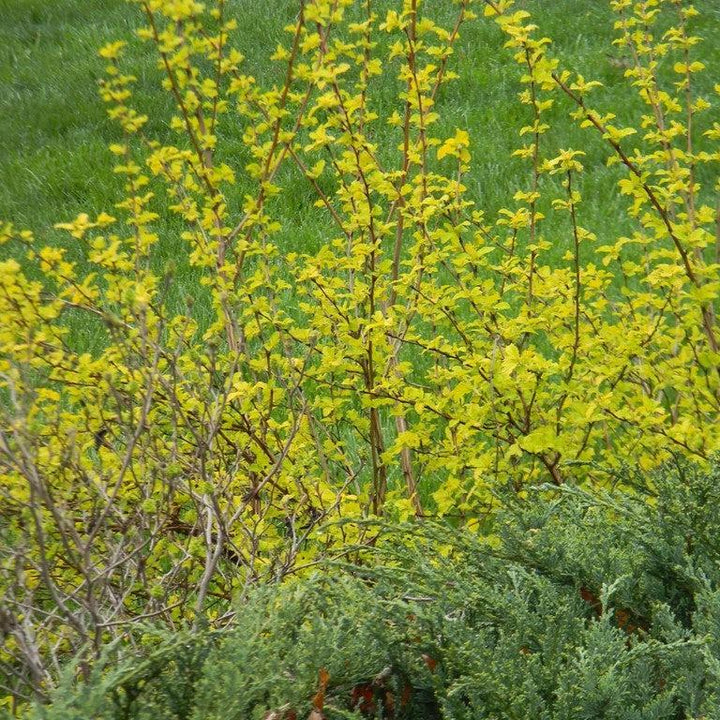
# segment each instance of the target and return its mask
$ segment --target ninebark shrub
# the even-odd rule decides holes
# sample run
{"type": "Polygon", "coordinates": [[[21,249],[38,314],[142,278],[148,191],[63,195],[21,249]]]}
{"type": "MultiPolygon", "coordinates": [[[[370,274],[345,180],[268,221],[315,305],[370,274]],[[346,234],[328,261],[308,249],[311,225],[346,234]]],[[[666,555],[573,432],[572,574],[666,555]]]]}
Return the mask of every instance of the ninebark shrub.
{"type": "Polygon", "coordinates": [[[630,123],[593,107],[594,83],[565,68],[529,16],[507,0],[447,3],[455,18],[446,26],[419,0],[386,3],[380,10],[369,0],[299,0],[297,14],[271,60],[281,68],[279,83],[266,85],[247,73],[231,37],[237,22],[223,0],[140,0],[146,23],[139,33],[155,50],[176,110],[170,122],[175,142],[161,144],[145,130],[148,118],[131,105],[133,77],[123,72],[121,42],[102,49],[108,72],[100,90],[123,136],[112,148],[127,196],[109,213],[59,223],[85,261],[5,224],[0,242],[13,256],[0,262],[0,469],[3,617],[2,677],[12,699],[52,688],[62,658],[84,646],[91,655],[143,619],[163,619],[170,627],[227,621],[229,600],[256,583],[306,571],[323,557],[374,541],[363,523],[334,522],[383,514],[392,518],[451,516],[468,525],[483,524],[495,509],[500,490],[519,494],[537,482],[602,484],[625,462],[651,469],[677,453],[704,462],[719,446],[717,187],[704,181],[718,161],[717,97],[697,93],[693,6],[680,0],[613,1],[619,45],[630,59],[626,78],[647,109],[630,123]],[[509,191],[506,207],[492,218],[463,183],[472,162],[472,139],[465,128],[442,129],[437,100],[462,70],[452,52],[475,8],[500,26],[520,74],[519,104],[526,117],[516,155],[527,162],[527,180],[509,191]],[[556,147],[548,136],[550,110],[563,102],[574,121],[603,139],[609,163],[621,165],[630,234],[600,238],[582,224],[582,148],[556,147]],[[330,227],[317,252],[289,251],[278,210],[289,187],[306,182],[315,213],[330,227]],[[164,210],[176,214],[187,250],[184,257],[163,262],[153,224],[164,210]],[[69,333],[79,317],[104,337],[97,352],[78,351],[69,333]],[[198,283],[184,307],[168,300],[179,266],[191,268],[198,283]],[[566,217],[566,231],[549,235],[543,223],[550,212],[566,217]],[[378,88],[389,79],[395,91],[390,110],[378,88]],[[240,136],[245,147],[240,157],[223,149],[240,136]]]}

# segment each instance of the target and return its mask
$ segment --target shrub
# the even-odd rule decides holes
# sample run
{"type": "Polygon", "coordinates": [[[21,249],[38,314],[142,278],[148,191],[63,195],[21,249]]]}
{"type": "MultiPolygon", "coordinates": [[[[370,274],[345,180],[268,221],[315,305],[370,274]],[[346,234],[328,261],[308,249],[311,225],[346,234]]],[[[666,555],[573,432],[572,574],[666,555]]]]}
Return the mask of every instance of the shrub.
{"type": "Polygon", "coordinates": [[[633,58],[626,74],[647,110],[625,124],[589,103],[594,83],[563,68],[526,13],[507,0],[487,0],[482,12],[496,21],[521,72],[524,144],[514,153],[528,164],[528,179],[491,218],[463,185],[472,159],[469,133],[440,124],[440,100],[458,71],[452,52],[466,23],[476,20],[470,0],[451,3],[455,18],[407,0],[375,12],[369,0],[307,0],[287,29],[290,38],[271,57],[282,69],[280,82],[264,84],[242,71],[242,57],[230,40],[236,22],[223,2],[142,0],[147,25],[139,33],[153,45],[165,74],[163,89],[175,100],[174,142],[162,144],[145,132],[147,117],[129,104],[133,79],[121,69],[122,42],[100,51],[108,66],[101,92],[123,136],[112,148],[126,194],[114,211],[58,224],[81,249],[82,261],[72,261],[67,247],[48,246],[6,225],[0,238],[15,254],[1,263],[0,328],[2,585],[8,641],[0,658],[12,694],[44,693],[53,686],[62,660],[84,646],[90,655],[144,619],[163,619],[170,627],[225,622],[228,602],[254,584],[309,570],[321,558],[368,542],[364,523],[328,522],[343,518],[456,516],[464,523],[483,523],[507,486],[520,494],[537,482],[602,484],[626,460],[651,468],[677,453],[704,461],[718,446],[717,264],[713,251],[716,214],[709,169],[718,158],[711,97],[695,90],[702,63],[692,60],[694,8],[679,1],[615,2],[619,47],[633,58]],[[605,143],[610,163],[620,164],[630,233],[598,239],[581,221],[582,149],[560,147],[547,132],[552,113],[561,102],[605,143]],[[297,182],[306,183],[328,231],[316,252],[290,252],[277,215],[285,193],[297,182]],[[176,214],[187,256],[164,261],[153,224],[164,209],[176,214]],[[96,352],[76,348],[70,332],[79,317],[102,337],[96,352]],[[195,279],[184,306],[167,299],[180,271],[195,279]],[[245,148],[236,154],[224,147],[240,136],[245,148]],[[545,226],[552,212],[566,223],[545,226]]]}
{"type": "Polygon", "coordinates": [[[386,529],[390,537],[368,567],[328,565],[324,572],[291,584],[256,589],[239,609],[233,628],[222,633],[175,637],[145,657],[124,651],[89,687],[64,688],[50,707],[38,710],[37,718],[93,717],[102,720],[125,718],[200,719],[388,717],[429,718],[617,719],[709,717],[717,716],[720,649],[720,576],[718,572],[718,470],[703,474],[688,468],[657,477],[658,501],[650,504],[642,497],[567,489],[536,493],[535,502],[499,513],[502,541],[494,546],[473,534],[435,525],[386,529]],[[179,672],[190,664],[192,673],[179,672]]]}

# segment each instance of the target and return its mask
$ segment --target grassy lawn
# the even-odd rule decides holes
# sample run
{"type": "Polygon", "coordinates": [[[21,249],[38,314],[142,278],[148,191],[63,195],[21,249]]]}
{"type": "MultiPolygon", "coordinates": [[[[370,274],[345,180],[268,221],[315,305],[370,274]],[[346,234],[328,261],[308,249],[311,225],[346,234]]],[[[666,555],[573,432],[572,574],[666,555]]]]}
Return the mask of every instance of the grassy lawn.
{"type": "Polygon", "coordinates": [[[1,0],[0,11],[3,21],[0,25],[0,115],[3,119],[0,135],[0,216],[39,231],[60,219],[81,211],[92,212],[112,205],[118,196],[106,146],[115,133],[97,96],[97,83],[103,72],[102,64],[96,53],[98,46],[120,35],[129,36],[137,10],[121,1],[71,0],[49,3],[42,0],[1,0]]]}
{"type": "MultiPolygon", "coordinates": [[[[138,5],[119,0],[0,0],[0,213],[1,217],[53,241],[52,224],[75,217],[79,212],[111,211],[123,192],[106,146],[119,139],[119,131],[107,117],[96,88],[104,68],[96,49],[112,39],[130,40],[129,70],[138,77],[135,105],[150,116],[149,134],[161,140],[171,136],[167,123],[171,113],[170,101],[159,88],[159,73],[148,47],[133,38],[133,30],[143,21],[138,5]]],[[[513,192],[529,183],[529,171],[523,162],[508,157],[520,142],[516,130],[527,121],[527,109],[517,103],[518,73],[495,24],[481,18],[466,27],[454,63],[462,78],[443,89],[438,104],[443,120],[440,127],[450,133],[454,127],[467,128],[472,139],[473,170],[466,180],[471,198],[491,213],[512,202],[513,192]]],[[[623,57],[611,45],[613,16],[606,3],[592,0],[526,0],[522,4],[534,15],[543,32],[553,39],[564,66],[607,85],[594,99],[600,107],[613,107],[623,120],[636,116],[642,106],[623,80],[623,57]]],[[[560,101],[555,112],[558,122],[548,141],[559,147],[585,148],[584,200],[580,222],[602,237],[622,235],[625,214],[615,186],[618,171],[605,168],[606,149],[590,132],[577,129],[567,117],[570,105],[560,101]]],[[[268,81],[279,68],[266,60],[283,34],[281,28],[294,15],[295,0],[274,0],[270,3],[231,0],[228,5],[240,21],[234,44],[246,55],[248,71],[268,81]]],[[[308,212],[314,197],[299,177],[276,203],[276,211],[285,228],[281,240],[289,250],[304,250],[319,246],[327,238],[331,225],[319,212],[308,212]]],[[[720,32],[720,10],[712,0],[696,3],[703,13],[694,30],[707,39],[697,54],[712,68],[713,40],[720,32]]],[[[159,223],[159,259],[184,253],[175,219],[164,214],[159,223]]],[[[240,129],[228,119],[221,142],[229,161],[240,171],[244,162],[240,129]]],[[[556,245],[558,259],[564,254],[569,230],[565,216],[557,219],[550,214],[543,228],[556,245]]],[[[393,79],[388,72],[378,102],[390,112],[397,103],[390,90],[393,79]]],[[[193,273],[181,274],[181,283],[194,283],[193,273]]],[[[699,80],[711,91],[711,72],[699,80]]],[[[244,191],[240,182],[238,200],[244,191]]]]}

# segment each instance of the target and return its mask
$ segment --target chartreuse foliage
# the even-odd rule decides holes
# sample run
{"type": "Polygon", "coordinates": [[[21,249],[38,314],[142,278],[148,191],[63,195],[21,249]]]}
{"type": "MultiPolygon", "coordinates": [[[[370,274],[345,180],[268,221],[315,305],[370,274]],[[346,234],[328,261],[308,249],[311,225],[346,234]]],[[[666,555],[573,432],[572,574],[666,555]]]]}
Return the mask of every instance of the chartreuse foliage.
{"type": "Polygon", "coordinates": [[[110,212],[62,222],[69,245],[52,247],[6,224],[0,233],[7,259],[0,262],[1,515],[4,685],[16,696],[52,688],[61,658],[83,646],[91,654],[141,619],[160,618],[173,627],[226,620],[227,601],[258,581],[281,578],[371,539],[364,524],[327,522],[384,514],[404,521],[413,516],[453,516],[472,525],[487,517],[500,489],[522,493],[536,482],[602,484],[622,462],[653,468],[676,452],[703,461],[718,448],[718,264],[715,257],[716,187],[705,181],[718,161],[717,97],[697,93],[692,6],[680,0],[615,1],[617,43],[630,58],[627,82],[647,106],[643,116],[621,120],[590,101],[595,84],[564,67],[530,17],[507,0],[445,3],[304,0],[271,59],[279,69],[277,84],[247,74],[231,38],[237,23],[224,0],[139,0],[146,21],[139,33],[154,48],[174,110],[174,143],[161,144],[146,130],[148,117],[131,103],[134,78],[123,71],[121,41],[100,50],[107,69],[101,93],[123,136],[111,147],[126,197],[110,212]],[[497,23],[506,38],[507,58],[518,63],[523,123],[516,155],[527,163],[527,177],[492,218],[463,185],[472,161],[472,139],[465,128],[443,125],[438,99],[462,70],[452,54],[457,38],[478,13],[497,23]],[[549,117],[562,102],[575,122],[603,140],[609,163],[621,166],[630,232],[624,237],[598,237],[582,224],[583,150],[551,141],[549,117]],[[286,248],[278,211],[285,191],[303,182],[327,231],[315,253],[286,248]],[[176,214],[187,253],[172,262],[161,262],[154,224],[162,207],[176,214]],[[180,266],[190,266],[199,281],[184,308],[167,300],[180,266]],[[95,324],[99,351],[79,352],[69,332],[78,315],[95,324]],[[564,231],[544,229],[549,214],[565,219],[564,231]],[[240,157],[223,149],[240,136],[245,148],[240,157]],[[69,248],[80,248],[83,264],[70,260],[69,248]]]}
{"type": "Polygon", "coordinates": [[[717,470],[705,474],[686,469],[656,478],[656,502],[622,493],[590,493],[568,487],[548,493],[531,493],[533,501],[499,513],[502,541],[495,550],[472,533],[429,525],[389,529],[382,551],[375,550],[370,569],[331,564],[325,573],[282,586],[259,588],[240,609],[234,628],[228,631],[166,637],[140,652],[115,648],[95,670],[94,678],[76,688],[69,677],[51,705],[34,716],[48,720],[92,717],[101,720],[239,720],[319,717],[335,718],[378,717],[455,720],[477,718],[650,720],[717,717],[720,662],[719,488],[717,470]]]}

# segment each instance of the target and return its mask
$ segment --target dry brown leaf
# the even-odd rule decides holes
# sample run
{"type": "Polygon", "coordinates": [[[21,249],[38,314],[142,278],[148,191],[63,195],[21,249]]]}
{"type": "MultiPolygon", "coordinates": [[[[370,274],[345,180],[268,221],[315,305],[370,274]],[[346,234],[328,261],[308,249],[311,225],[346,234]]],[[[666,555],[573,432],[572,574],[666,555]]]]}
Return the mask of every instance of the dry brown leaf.
{"type": "MultiPolygon", "coordinates": [[[[324,706],[325,694],[330,677],[328,671],[324,668],[319,669],[318,677],[319,689],[315,695],[312,702],[314,710],[319,712],[322,718],[322,711],[324,706]]],[[[311,717],[311,720],[317,720],[311,717]]]]}

